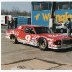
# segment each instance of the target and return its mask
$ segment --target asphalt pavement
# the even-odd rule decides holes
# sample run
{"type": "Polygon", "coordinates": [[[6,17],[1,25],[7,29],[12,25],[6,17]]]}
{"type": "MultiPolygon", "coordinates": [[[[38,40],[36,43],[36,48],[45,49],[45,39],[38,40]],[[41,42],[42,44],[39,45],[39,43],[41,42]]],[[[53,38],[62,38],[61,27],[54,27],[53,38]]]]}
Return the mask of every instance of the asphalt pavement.
{"type": "Polygon", "coordinates": [[[69,49],[56,51],[51,49],[46,51],[40,50],[39,48],[28,45],[18,44],[13,44],[10,39],[5,38],[5,33],[1,33],[1,69],[3,70],[7,69],[5,70],[10,70],[14,69],[12,70],[18,69],[33,70],[40,70],[38,69],[43,70],[60,70],[58,69],[63,70],[71,70],[72,68],[72,48],[69,49]]]}

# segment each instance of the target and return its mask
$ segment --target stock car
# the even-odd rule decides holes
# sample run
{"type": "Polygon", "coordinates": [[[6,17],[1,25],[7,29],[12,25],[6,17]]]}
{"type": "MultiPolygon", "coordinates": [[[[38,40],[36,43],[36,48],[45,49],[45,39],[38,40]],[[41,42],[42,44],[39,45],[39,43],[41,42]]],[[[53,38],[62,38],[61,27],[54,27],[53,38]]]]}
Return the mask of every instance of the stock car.
{"type": "Polygon", "coordinates": [[[20,42],[24,44],[27,44],[39,47],[39,48],[44,50],[49,48],[54,49],[64,49],[72,47],[72,38],[68,36],[57,33],[50,33],[50,31],[48,27],[41,26],[27,25],[22,25],[20,26],[16,27],[18,28],[12,29],[8,29],[6,32],[6,38],[7,38],[11,39],[13,43],[17,43],[20,42]]]}

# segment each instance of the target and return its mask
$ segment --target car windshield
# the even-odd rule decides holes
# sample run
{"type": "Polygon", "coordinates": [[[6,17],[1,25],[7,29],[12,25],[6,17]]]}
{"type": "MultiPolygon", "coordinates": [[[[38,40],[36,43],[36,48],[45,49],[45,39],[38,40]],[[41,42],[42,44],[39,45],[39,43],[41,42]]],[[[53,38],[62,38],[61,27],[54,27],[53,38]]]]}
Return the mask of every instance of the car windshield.
{"type": "Polygon", "coordinates": [[[62,24],[58,24],[55,26],[62,26],[62,24]]]}
{"type": "Polygon", "coordinates": [[[48,27],[35,27],[35,30],[37,34],[48,33],[50,33],[50,31],[48,27]]]}

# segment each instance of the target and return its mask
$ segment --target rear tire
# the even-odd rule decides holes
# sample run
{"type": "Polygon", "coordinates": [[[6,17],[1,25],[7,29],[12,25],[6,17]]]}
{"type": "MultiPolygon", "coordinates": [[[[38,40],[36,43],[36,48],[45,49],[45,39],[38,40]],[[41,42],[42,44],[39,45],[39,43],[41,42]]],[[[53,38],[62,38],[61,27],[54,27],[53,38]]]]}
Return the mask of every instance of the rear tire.
{"type": "Polygon", "coordinates": [[[48,45],[47,40],[44,38],[40,38],[38,42],[39,48],[42,50],[47,50],[48,48],[47,49],[48,45]]]}
{"type": "Polygon", "coordinates": [[[63,33],[63,28],[61,28],[60,32],[63,33]]]}
{"type": "Polygon", "coordinates": [[[18,41],[16,37],[14,35],[11,39],[12,43],[17,44],[18,44],[18,41]]]}

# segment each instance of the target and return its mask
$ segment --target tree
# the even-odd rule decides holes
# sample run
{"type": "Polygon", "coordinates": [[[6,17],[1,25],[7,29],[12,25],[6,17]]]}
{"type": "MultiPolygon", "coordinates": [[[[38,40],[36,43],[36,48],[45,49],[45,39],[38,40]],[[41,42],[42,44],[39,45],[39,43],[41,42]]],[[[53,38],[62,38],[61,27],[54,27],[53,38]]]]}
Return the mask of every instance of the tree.
{"type": "Polygon", "coordinates": [[[23,11],[21,12],[18,8],[14,8],[10,11],[2,9],[1,11],[1,15],[6,15],[19,16],[31,16],[31,12],[23,11]]]}

